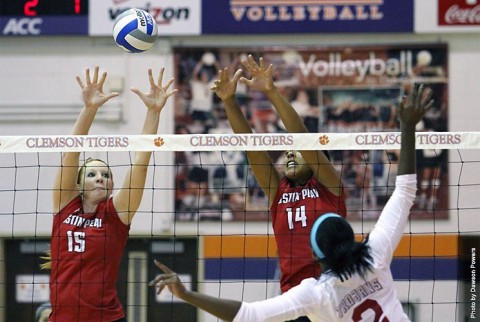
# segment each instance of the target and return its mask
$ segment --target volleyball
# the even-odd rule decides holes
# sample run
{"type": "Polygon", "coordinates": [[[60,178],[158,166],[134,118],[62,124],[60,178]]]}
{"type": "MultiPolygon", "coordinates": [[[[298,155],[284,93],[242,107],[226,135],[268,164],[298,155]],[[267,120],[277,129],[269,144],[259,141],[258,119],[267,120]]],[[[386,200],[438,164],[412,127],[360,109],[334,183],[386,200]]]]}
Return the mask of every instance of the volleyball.
{"type": "Polygon", "coordinates": [[[426,50],[421,50],[423,51],[418,52],[417,57],[417,64],[420,66],[425,66],[423,67],[430,65],[430,64],[432,60],[432,56],[430,52],[426,50]]]}
{"type": "Polygon", "coordinates": [[[126,51],[132,53],[139,53],[147,50],[151,48],[157,36],[158,30],[157,25],[153,17],[147,12],[141,9],[135,8],[131,8],[118,15],[114,21],[113,34],[114,39],[117,45],[126,51]]]}

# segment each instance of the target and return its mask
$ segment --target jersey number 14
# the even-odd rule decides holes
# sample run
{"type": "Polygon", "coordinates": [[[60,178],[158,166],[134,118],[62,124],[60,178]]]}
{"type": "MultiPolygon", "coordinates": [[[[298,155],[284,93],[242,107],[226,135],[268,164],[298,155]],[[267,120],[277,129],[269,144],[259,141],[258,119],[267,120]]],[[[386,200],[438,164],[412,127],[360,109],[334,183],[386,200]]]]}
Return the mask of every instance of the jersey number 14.
{"type": "Polygon", "coordinates": [[[306,207],[307,206],[303,205],[294,209],[292,208],[286,208],[288,222],[288,226],[290,230],[294,230],[294,224],[297,222],[301,222],[301,227],[306,227],[307,225],[306,207]]]}

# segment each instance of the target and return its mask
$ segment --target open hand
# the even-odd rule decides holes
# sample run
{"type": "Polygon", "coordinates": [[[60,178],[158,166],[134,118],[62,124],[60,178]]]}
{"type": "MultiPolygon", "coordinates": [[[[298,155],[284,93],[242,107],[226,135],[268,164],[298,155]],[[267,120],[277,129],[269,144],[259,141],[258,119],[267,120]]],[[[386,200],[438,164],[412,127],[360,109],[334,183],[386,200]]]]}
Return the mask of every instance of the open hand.
{"type": "Polygon", "coordinates": [[[428,109],[432,107],[434,102],[432,98],[432,90],[426,86],[422,83],[415,83],[412,92],[408,95],[404,96],[399,106],[398,112],[400,120],[403,124],[407,125],[411,125],[415,126],[423,117],[428,109]]]}
{"type": "Polygon", "coordinates": [[[250,74],[252,78],[248,79],[244,77],[240,78],[240,82],[244,83],[251,88],[257,90],[264,92],[269,92],[275,88],[272,75],[273,73],[273,65],[271,64],[266,68],[264,60],[261,56],[259,60],[258,64],[250,53],[246,60],[241,62],[245,69],[250,74]]]}
{"type": "Polygon", "coordinates": [[[131,88],[131,91],[138,95],[140,98],[149,109],[161,111],[165,105],[168,98],[174,94],[178,91],[177,89],[169,90],[169,88],[174,81],[173,77],[163,86],[163,77],[165,69],[163,67],[160,71],[156,84],[153,77],[153,73],[151,69],[148,69],[148,73],[150,86],[150,93],[144,93],[136,88],[131,88]]]}
{"type": "Polygon", "coordinates": [[[117,92],[113,92],[108,95],[103,93],[103,88],[107,74],[106,72],[103,73],[101,78],[99,80],[99,68],[97,65],[94,70],[93,78],[91,77],[89,68],[86,69],[85,76],[85,84],[82,80],[77,74],[76,78],[77,82],[80,86],[82,90],[82,94],[85,107],[97,109],[104,104],[110,99],[119,95],[117,92]]]}
{"type": "Polygon", "coordinates": [[[230,72],[228,66],[223,70],[219,70],[217,79],[214,82],[211,88],[221,100],[224,100],[235,95],[236,90],[239,78],[241,77],[242,73],[241,69],[237,70],[232,78],[230,78],[230,72]]]}

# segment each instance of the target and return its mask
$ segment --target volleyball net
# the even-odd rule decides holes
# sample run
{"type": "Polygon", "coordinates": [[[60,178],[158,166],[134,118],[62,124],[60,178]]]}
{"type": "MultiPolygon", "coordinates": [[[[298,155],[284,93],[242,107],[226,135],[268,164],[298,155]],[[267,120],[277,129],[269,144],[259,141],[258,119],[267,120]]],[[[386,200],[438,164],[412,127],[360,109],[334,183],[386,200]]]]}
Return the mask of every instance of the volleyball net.
{"type": "MultiPolygon", "coordinates": [[[[244,151],[268,151],[280,170],[286,150],[325,150],[341,175],[347,198],[347,218],[360,238],[370,231],[394,188],[400,142],[400,132],[366,132],[362,133],[267,134],[218,134],[78,136],[0,136],[0,233],[2,238],[4,313],[7,318],[20,314],[26,319],[32,319],[36,307],[48,300],[48,272],[39,269],[43,252],[48,249],[52,220],[51,208],[53,180],[63,152],[81,152],[81,160],[90,157],[104,159],[112,169],[116,186],[120,185],[136,151],[153,151],[142,203],[133,223],[120,275],[119,292],[129,320],[135,321],[156,319],[178,321],[183,320],[218,321],[210,315],[198,312],[165,292],[157,296],[146,284],[157,272],[153,264],[154,257],[160,259],[177,271],[190,288],[212,295],[247,301],[259,300],[277,295],[279,291],[276,246],[269,216],[267,198],[252,175],[244,151]]],[[[417,132],[418,183],[417,198],[411,212],[411,220],[392,261],[392,270],[399,298],[413,321],[461,321],[475,314],[478,306],[476,282],[477,252],[480,248],[479,190],[480,132],[417,132]]]]}

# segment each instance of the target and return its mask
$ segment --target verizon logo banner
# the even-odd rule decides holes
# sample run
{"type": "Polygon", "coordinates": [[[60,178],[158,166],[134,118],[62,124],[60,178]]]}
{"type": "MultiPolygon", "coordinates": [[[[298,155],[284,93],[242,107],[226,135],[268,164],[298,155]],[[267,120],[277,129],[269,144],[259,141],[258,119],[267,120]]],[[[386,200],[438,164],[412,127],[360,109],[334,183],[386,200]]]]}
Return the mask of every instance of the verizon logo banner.
{"type": "Polygon", "coordinates": [[[115,19],[119,14],[128,9],[133,7],[145,10],[151,14],[155,20],[158,26],[158,33],[160,36],[165,35],[200,35],[200,0],[184,0],[180,1],[172,0],[104,0],[100,1],[90,1],[89,14],[89,36],[112,36],[113,24],[115,19]]]}
{"type": "Polygon", "coordinates": [[[480,1],[476,0],[438,0],[438,24],[441,26],[480,26],[480,1]]]}
{"type": "Polygon", "coordinates": [[[414,19],[413,6],[413,0],[392,1],[380,0],[359,0],[353,1],[335,0],[223,0],[202,1],[202,34],[225,34],[290,33],[316,33],[320,32],[335,33],[396,32],[413,32],[414,19]]]}

